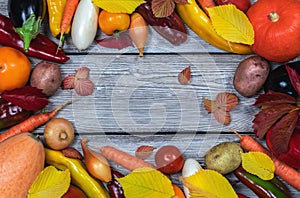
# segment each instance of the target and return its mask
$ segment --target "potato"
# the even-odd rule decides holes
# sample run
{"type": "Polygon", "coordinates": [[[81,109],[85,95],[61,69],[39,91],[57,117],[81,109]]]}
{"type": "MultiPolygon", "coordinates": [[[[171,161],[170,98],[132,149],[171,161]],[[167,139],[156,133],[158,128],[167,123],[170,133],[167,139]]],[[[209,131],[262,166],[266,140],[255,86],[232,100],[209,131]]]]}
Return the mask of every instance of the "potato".
{"type": "Polygon", "coordinates": [[[247,97],[251,97],[253,96],[261,89],[265,82],[269,74],[270,70],[270,66],[269,62],[259,56],[255,55],[253,55],[241,61],[237,68],[235,72],[233,83],[234,87],[238,93],[239,93],[243,96],[247,97]]]}
{"type": "Polygon", "coordinates": [[[43,91],[48,97],[54,95],[60,86],[62,82],[62,78],[61,71],[58,65],[53,63],[50,63],[43,61],[39,63],[38,63],[33,70],[30,79],[30,85],[37,88],[42,89],[43,91]]]}
{"type": "Polygon", "coordinates": [[[211,148],[206,154],[204,158],[205,158],[205,164],[207,169],[215,170],[216,171],[222,174],[226,174],[229,173],[233,171],[240,166],[241,162],[241,154],[243,150],[239,145],[233,142],[223,142],[211,148]]]}

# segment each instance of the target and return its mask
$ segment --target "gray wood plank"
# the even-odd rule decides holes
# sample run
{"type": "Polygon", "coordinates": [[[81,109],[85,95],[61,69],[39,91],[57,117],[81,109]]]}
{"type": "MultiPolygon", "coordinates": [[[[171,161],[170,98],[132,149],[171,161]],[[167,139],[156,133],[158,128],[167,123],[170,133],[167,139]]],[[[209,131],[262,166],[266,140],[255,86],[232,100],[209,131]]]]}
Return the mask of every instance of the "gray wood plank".
{"type": "MultiPolygon", "coordinates": [[[[81,51],[77,50],[72,44],[71,36],[68,37],[64,48],[71,60],[64,64],[59,64],[64,77],[75,72],[79,67],[86,66],[91,69],[90,77],[95,85],[94,95],[86,97],[80,97],[72,90],[59,90],[50,100],[47,110],[51,110],[70,99],[78,99],[58,113],[57,117],[63,117],[69,119],[75,126],[77,135],[73,146],[81,151],[80,139],[87,136],[90,146],[114,145],[132,154],[139,145],[152,145],[158,148],[164,145],[170,144],[178,146],[184,154],[184,158],[196,158],[203,165],[203,157],[207,150],[216,144],[225,141],[233,141],[238,142],[238,138],[230,132],[229,127],[254,136],[251,124],[252,120],[258,109],[252,106],[256,97],[248,98],[239,95],[234,89],[232,83],[234,72],[239,62],[250,55],[243,55],[229,54],[206,43],[188,28],[188,41],[180,46],[173,46],[150,27],[149,40],[145,49],[145,55],[141,58],[134,47],[130,47],[120,50],[101,47],[95,41],[87,50],[81,51]],[[235,93],[239,98],[239,105],[231,112],[232,120],[230,126],[224,126],[218,123],[211,114],[207,113],[203,107],[203,97],[213,99],[218,93],[225,91],[235,93]],[[177,74],[187,66],[191,66],[192,79],[190,85],[180,85],[177,79],[177,74]]],[[[251,197],[256,197],[251,190],[238,183],[233,185],[237,191],[251,197]]],[[[47,17],[43,23],[41,33],[46,35],[54,41],[59,42],[49,34],[47,17]]],[[[7,15],[7,0],[0,0],[0,13],[7,15]]],[[[179,178],[180,174],[176,174],[171,177],[175,183],[181,184],[179,178]]],[[[33,67],[42,60],[29,57],[33,67]]],[[[113,167],[126,174],[127,170],[112,163],[113,167]]],[[[42,135],[44,126],[42,126],[33,132],[42,135]]],[[[232,184],[237,182],[233,175],[227,175],[232,184]]],[[[99,29],[95,39],[105,38],[99,29]]],[[[296,198],[300,191],[290,188],[296,198]]],[[[148,160],[153,163],[153,154],[148,160]]],[[[273,63],[274,68],[279,64],[273,63]]],[[[296,60],[300,60],[299,56],[296,60]]]]}

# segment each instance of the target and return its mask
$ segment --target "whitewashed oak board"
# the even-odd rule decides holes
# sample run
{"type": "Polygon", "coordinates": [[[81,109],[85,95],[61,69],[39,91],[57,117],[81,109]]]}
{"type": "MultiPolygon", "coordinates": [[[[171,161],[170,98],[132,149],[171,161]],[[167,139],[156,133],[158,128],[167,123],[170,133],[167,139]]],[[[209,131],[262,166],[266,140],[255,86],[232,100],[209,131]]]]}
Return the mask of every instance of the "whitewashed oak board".
{"type": "MultiPolygon", "coordinates": [[[[258,109],[252,106],[256,97],[246,98],[238,94],[234,89],[232,82],[235,70],[239,62],[251,55],[244,55],[230,54],[215,48],[201,39],[188,28],[188,40],[179,46],[173,46],[149,27],[150,33],[144,57],[139,57],[137,51],[133,46],[121,50],[104,48],[94,42],[87,50],[79,51],[72,44],[71,36],[67,38],[64,49],[70,60],[66,63],[60,65],[63,77],[76,71],[79,67],[86,66],[90,69],[90,77],[95,85],[95,90],[93,95],[86,97],[80,97],[72,90],[60,90],[50,98],[50,103],[46,109],[50,111],[67,100],[77,98],[72,104],[65,107],[57,116],[69,119],[75,126],[77,135],[73,146],[81,151],[80,140],[84,136],[90,140],[88,144],[93,146],[112,145],[132,154],[139,145],[152,145],[158,148],[166,144],[176,145],[181,149],[185,158],[196,158],[204,167],[203,156],[212,146],[225,141],[231,141],[238,142],[239,140],[228,128],[234,128],[242,133],[254,136],[251,123],[258,109]],[[207,113],[203,107],[203,97],[213,99],[217,93],[225,91],[237,94],[239,98],[239,105],[231,113],[232,120],[229,126],[224,126],[218,123],[211,114],[207,113]],[[177,79],[178,73],[188,66],[191,66],[191,84],[182,86],[177,79]]],[[[251,197],[257,197],[254,193],[238,181],[233,175],[229,173],[228,178],[232,183],[236,191],[251,197]]],[[[57,39],[53,38],[49,32],[47,16],[42,25],[41,33],[58,43],[57,39]]],[[[0,12],[7,16],[7,1],[0,0],[0,12]]],[[[180,174],[176,174],[171,177],[173,181],[181,186],[179,178],[180,174]]],[[[33,67],[43,60],[29,57],[33,67]]],[[[112,163],[113,167],[125,174],[129,171],[112,163]]],[[[106,37],[99,30],[94,40],[106,37]]],[[[294,197],[300,196],[300,192],[290,187],[294,197]]],[[[42,135],[44,126],[33,132],[42,135]]],[[[154,164],[154,154],[148,160],[154,164]]],[[[273,63],[275,68],[278,64],[273,63]]]]}

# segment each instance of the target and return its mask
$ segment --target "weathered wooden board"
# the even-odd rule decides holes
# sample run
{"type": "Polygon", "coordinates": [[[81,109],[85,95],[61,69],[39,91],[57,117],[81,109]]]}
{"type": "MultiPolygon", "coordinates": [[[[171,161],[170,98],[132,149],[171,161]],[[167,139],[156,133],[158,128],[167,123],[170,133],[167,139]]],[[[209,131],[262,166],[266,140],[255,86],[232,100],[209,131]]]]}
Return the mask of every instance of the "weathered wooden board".
{"type": "MultiPolygon", "coordinates": [[[[90,78],[95,84],[95,90],[93,95],[86,97],[80,97],[72,90],[59,90],[50,100],[47,110],[51,110],[70,99],[78,99],[66,107],[56,116],[66,118],[72,121],[76,129],[77,136],[73,146],[80,150],[80,139],[85,136],[90,140],[88,144],[96,147],[108,144],[116,146],[132,154],[139,145],[152,145],[158,148],[163,145],[170,144],[178,146],[183,152],[185,158],[195,158],[203,164],[203,157],[206,151],[214,145],[221,142],[228,141],[238,142],[238,138],[230,132],[229,128],[233,128],[243,133],[253,135],[251,124],[252,120],[258,109],[252,106],[256,97],[248,98],[242,97],[235,91],[232,83],[234,72],[239,62],[250,55],[229,54],[213,47],[201,39],[188,28],[188,41],[180,46],[173,46],[150,27],[150,33],[144,57],[139,57],[137,51],[133,46],[120,50],[101,47],[95,41],[87,50],[79,51],[73,46],[71,37],[69,36],[64,47],[65,52],[70,56],[70,61],[64,64],[60,64],[63,76],[74,73],[79,67],[86,66],[91,69],[90,78]],[[217,93],[225,91],[239,95],[239,105],[231,112],[232,120],[231,125],[225,126],[218,123],[211,114],[207,113],[203,107],[203,97],[213,99],[217,93]],[[180,71],[187,67],[191,66],[192,79],[190,85],[181,85],[178,81],[177,77],[180,71]]],[[[227,175],[237,191],[251,197],[256,197],[250,190],[237,181],[233,175],[227,175]]],[[[41,32],[58,43],[57,39],[52,37],[49,31],[47,17],[43,23],[41,32]]],[[[0,13],[7,15],[7,1],[0,0],[0,13]]],[[[29,57],[33,67],[42,60],[29,57]]],[[[95,40],[106,37],[99,30],[95,40]]],[[[179,175],[172,175],[172,181],[179,183],[179,175]]],[[[44,125],[34,132],[42,135],[44,125]]],[[[299,197],[300,193],[291,187],[294,196],[299,197]]],[[[112,164],[116,168],[126,173],[125,169],[112,164]]],[[[153,155],[149,160],[153,163],[153,155]]]]}

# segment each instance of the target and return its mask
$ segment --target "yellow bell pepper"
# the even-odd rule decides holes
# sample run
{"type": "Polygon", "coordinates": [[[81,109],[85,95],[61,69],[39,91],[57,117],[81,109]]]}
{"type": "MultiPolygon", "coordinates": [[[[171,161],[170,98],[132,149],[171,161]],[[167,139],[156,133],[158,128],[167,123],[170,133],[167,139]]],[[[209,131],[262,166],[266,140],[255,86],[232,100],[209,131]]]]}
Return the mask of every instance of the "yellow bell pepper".
{"type": "Polygon", "coordinates": [[[231,53],[242,54],[251,54],[253,53],[249,45],[247,45],[239,43],[235,43],[227,41],[216,33],[210,19],[202,9],[200,8],[195,0],[188,0],[188,4],[176,4],[176,10],[179,15],[189,28],[205,41],[214,46],[220,49],[231,53]]]}
{"type": "MultiPolygon", "coordinates": [[[[63,14],[66,3],[67,0],[47,0],[48,13],[49,17],[49,25],[51,33],[53,37],[57,37],[60,33],[60,27],[63,14]]],[[[70,31],[71,27],[69,26],[66,31],[65,34],[68,34],[70,31]]]]}
{"type": "Polygon", "coordinates": [[[92,177],[90,176],[85,167],[85,166],[81,160],[65,157],[61,151],[52,150],[50,149],[44,148],[45,152],[45,160],[46,164],[55,166],[57,168],[61,170],[69,169],[71,174],[71,182],[82,190],[83,190],[86,195],[91,198],[109,198],[110,196],[107,190],[96,180],[92,177]]]}

